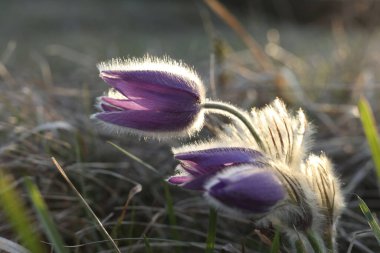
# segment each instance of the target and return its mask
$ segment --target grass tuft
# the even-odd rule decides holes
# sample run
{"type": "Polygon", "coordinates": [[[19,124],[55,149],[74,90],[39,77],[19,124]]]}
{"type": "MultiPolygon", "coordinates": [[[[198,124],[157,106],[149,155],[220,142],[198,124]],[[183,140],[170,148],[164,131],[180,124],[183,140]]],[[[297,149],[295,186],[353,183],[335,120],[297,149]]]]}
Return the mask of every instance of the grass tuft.
{"type": "Polygon", "coordinates": [[[29,196],[32,202],[41,222],[46,234],[54,249],[58,253],[68,253],[69,251],[65,248],[64,243],[50,215],[46,204],[42,197],[41,193],[35,184],[28,178],[27,178],[25,182],[29,196]]]}
{"type": "Polygon", "coordinates": [[[33,223],[27,213],[27,210],[21,198],[19,193],[13,188],[12,183],[12,178],[0,170],[0,205],[12,227],[13,231],[18,235],[23,246],[32,252],[46,252],[46,250],[41,243],[38,233],[36,233],[33,227],[33,223]]]}

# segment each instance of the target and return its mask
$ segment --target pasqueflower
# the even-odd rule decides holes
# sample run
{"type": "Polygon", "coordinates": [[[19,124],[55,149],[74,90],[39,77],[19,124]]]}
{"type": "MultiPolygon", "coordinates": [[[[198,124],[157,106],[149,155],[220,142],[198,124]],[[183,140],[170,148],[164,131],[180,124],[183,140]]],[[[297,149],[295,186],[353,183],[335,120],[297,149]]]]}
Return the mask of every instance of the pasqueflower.
{"type": "Polygon", "coordinates": [[[181,186],[188,189],[199,190],[203,190],[205,182],[216,173],[228,167],[244,164],[252,164],[256,166],[260,166],[260,159],[262,156],[260,152],[247,148],[236,148],[232,147],[225,148],[222,147],[218,148],[213,148],[197,150],[192,150],[185,152],[180,152],[175,154],[174,157],[179,160],[180,164],[176,167],[177,174],[169,178],[168,182],[181,186]]]}
{"type": "Polygon", "coordinates": [[[100,77],[111,86],[110,91],[105,95],[98,98],[98,106],[101,112],[93,115],[93,117],[120,131],[127,131],[150,136],[180,136],[190,134],[202,127],[204,115],[201,105],[205,98],[205,94],[202,82],[196,73],[190,68],[183,64],[167,59],[160,60],[155,58],[146,57],[142,59],[122,60],[118,59],[107,62],[100,63],[98,66],[100,73],[100,77]]]}

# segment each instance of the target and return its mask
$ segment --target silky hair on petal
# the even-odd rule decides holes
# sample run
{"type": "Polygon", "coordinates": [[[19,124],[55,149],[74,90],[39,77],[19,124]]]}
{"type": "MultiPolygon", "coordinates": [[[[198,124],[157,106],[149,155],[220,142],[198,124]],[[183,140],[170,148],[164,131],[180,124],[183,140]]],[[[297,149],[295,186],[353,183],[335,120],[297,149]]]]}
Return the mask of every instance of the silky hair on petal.
{"type": "Polygon", "coordinates": [[[192,85],[194,89],[198,91],[200,95],[200,99],[205,97],[205,89],[203,83],[198,75],[194,69],[181,61],[174,60],[167,56],[160,58],[147,55],[146,54],[143,58],[130,58],[126,59],[120,58],[114,58],[108,61],[100,62],[97,66],[100,72],[109,71],[158,71],[167,73],[172,75],[181,77],[185,79],[193,81],[190,85],[192,85]]]}

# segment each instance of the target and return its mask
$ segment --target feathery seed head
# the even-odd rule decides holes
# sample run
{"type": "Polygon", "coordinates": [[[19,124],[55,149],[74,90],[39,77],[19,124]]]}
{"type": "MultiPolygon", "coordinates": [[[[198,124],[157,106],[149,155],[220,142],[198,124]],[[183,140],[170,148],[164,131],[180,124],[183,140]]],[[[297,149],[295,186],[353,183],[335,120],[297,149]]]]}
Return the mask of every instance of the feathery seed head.
{"type": "Polygon", "coordinates": [[[280,99],[276,98],[272,104],[268,105],[262,109],[252,109],[251,114],[252,123],[256,128],[258,134],[262,137],[264,145],[264,152],[274,159],[285,162],[287,164],[291,167],[298,167],[305,154],[308,150],[308,145],[310,145],[310,136],[312,132],[312,128],[308,122],[302,110],[299,110],[296,116],[294,116],[288,112],[284,103],[280,99]]]}

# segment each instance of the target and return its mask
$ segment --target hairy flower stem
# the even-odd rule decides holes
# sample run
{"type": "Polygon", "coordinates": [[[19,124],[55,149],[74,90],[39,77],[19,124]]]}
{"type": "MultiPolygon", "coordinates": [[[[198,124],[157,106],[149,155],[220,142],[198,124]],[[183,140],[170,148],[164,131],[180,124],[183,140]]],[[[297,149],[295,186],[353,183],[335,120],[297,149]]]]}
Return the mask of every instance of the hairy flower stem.
{"type": "Polygon", "coordinates": [[[296,253],[306,253],[306,250],[304,245],[301,239],[298,239],[295,243],[296,253]]]}
{"type": "Polygon", "coordinates": [[[306,236],[315,253],[323,253],[324,251],[322,250],[323,246],[324,245],[321,245],[322,242],[317,239],[314,232],[312,231],[307,231],[306,234],[306,236]]]}
{"type": "Polygon", "coordinates": [[[323,239],[325,242],[326,248],[328,253],[332,253],[336,252],[335,241],[334,233],[332,227],[329,231],[324,234],[323,239]]]}
{"type": "Polygon", "coordinates": [[[264,149],[263,143],[262,142],[259,136],[248,117],[247,117],[243,111],[233,106],[226,103],[213,101],[207,101],[201,106],[206,109],[215,110],[223,112],[223,114],[231,115],[240,120],[248,129],[259,146],[260,148],[264,149]]]}

